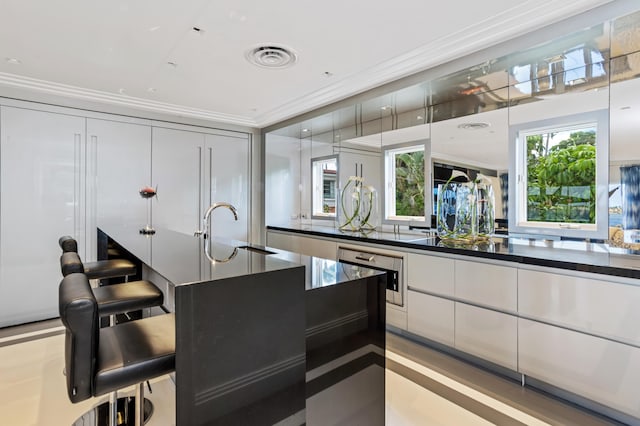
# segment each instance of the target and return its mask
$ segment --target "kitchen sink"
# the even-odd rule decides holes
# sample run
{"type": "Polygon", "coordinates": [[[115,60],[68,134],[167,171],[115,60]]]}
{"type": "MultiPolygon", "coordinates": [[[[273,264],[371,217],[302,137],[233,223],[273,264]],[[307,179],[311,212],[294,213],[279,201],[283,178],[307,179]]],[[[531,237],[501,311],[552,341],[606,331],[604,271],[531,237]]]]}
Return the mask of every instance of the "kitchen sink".
{"type": "Polygon", "coordinates": [[[421,238],[410,240],[405,241],[405,242],[415,244],[425,244],[430,243],[435,241],[437,237],[423,237],[421,238]]]}
{"type": "Polygon", "coordinates": [[[277,253],[270,251],[256,247],[245,245],[243,246],[239,246],[236,248],[266,255],[272,255],[277,253]]]}

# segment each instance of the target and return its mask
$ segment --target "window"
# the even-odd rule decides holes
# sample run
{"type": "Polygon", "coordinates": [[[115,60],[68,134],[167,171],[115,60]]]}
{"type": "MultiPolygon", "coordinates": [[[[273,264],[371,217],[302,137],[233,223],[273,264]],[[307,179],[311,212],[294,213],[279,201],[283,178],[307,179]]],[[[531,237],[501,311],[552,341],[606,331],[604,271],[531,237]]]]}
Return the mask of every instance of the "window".
{"type": "Polygon", "coordinates": [[[312,217],[319,218],[335,218],[336,214],[337,175],[337,169],[338,163],[337,156],[316,158],[312,159],[312,217]]]}
{"type": "Polygon", "coordinates": [[[592,238],[606,238],[608,216],[607,211],[607,179],[608,157],[607,143],[608,131],[606,111],[576,115],[520,125],[511,129],[512,138],[515,142],[512,176],[516,180],[510,183],[514,193],[509,195],[511,201],[509,226],[510,232],[543,234],[569,237],[592,238]]]}
{"type": "Polygon", "coordinates": [[[385,221],[392,223],[405,223],[409,221],[416,221],[425,222],[425,208],[430,208],[430,197],[425,197],[425,143],[415,144],[389,148],[384,151],[384,163],[385,185],[384,201],[385,209],[385,221]]]}

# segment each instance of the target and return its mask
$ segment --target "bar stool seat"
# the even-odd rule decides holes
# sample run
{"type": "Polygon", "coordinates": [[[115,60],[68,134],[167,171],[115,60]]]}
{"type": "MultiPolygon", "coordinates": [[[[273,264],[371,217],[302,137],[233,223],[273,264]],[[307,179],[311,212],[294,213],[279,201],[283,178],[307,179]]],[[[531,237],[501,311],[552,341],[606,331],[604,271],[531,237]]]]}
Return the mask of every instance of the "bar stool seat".
{"type": "Polygon", "coordinates": [[[125,259],[111,259],[107,260],[103,260],[83,263],[85,272],[88,279],[106,279],[127,276],[132,276],[136,274],[137,270],[135,264],[125,259]]]}
{"type": "MultiPolygon", "coordinates": [[[[175,318],[173,314],[166,314],[125,323],[105,328],[99,327],[99,307],[93,291],[86,276],[80,273],[71,273],[63,278],[59,287],[59,309],[60,317],[65,328],[65,362],[67,394],[71,402],[76,403],[93,397],[111,393],[115,401],[117,390],[136,384],[135,425],[143,424],[144,381],[175,371],[175,318]]],[[[116,424],[116,412],[111,410],[111,424],[116,424]]],[[[82,423],[84,416],[74,424],[82,423]]],[[[88,419],[93,418],[88,412],[88,419]]]]}
{"type": "MultiPolygon", "coordinates": [[[[142,280],[97,287],[93,289],[93,294],[97,301],[100,316],[109,316],[143,309],[162,305],[164,301],[163,293],[150,281],[142,280]]],[[[84,265],[76,252],[67,252],[62,254],[60,260],[63,277],[76,273],[85,274],[86,278],[91,279],[84,268],[84,265]]]]}
{"type": "MultiPolygon", "coordinates": [[[[104,279],[133,276],[137,271],[136,265],[127,259],[109,259],[83,263],[84,272],[89,279],[104,279]]],[[[67,236],[62,236],[59,240],[59,244],[64,254],[72,252],[77,254],[77,242],[73,237],[67,236]]]]}

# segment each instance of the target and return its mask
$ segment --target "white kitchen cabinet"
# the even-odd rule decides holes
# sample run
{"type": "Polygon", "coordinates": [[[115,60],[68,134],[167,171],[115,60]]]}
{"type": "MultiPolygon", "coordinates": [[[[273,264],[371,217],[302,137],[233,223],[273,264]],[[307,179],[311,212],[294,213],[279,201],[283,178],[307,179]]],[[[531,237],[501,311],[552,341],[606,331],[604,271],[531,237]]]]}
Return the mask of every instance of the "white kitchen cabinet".
{"type": "Polygon", "coordinates": [[[455,307],[455,348],[513,370],[517,370],[518,354],[518,342],[517,317],[507,314],[456,302],[455,307]]]}
{"type": "Polygon", "coordinates": [[[455,260],[455,297],[472,303],[510,312],[517,312],[517,268],[471,261],[455,260]]]}
{"type": "Polygon", "coordinates": [[[247,135],[238,133],[236,137],[223,134],[209,134],[190,130],[153,127],[152,182],[157,188],[157,195],[153,201],[152,213],[154,226],[166,228],[191,235],[203,226],[203,214],[213,202],[228,202],[238,210],[238,221],[234,220],[232,213],[226,209],[217,209],[211,216],[211,228],[213,236],[247,241],[250,220],[249,201],[250,178],[249,173],[249,143],[247,135]]]}
{"type": "Polygon", "coordinates": [[[518,322],[519,370],[522,373],[621,411],[640,419],[640,406],[638,402],[638,377],[640,377],[640,349],[635,347],[554,326],[520,318],[518,322]]]}
{"type": "Polygon", "coordinates": [[[454,296],[454,260],[442,257],[409,253],[407,258],[408,266],[407,283],[409,288],[452,297],[454,296]]]}
{"type": "Polygon", "coordinates": [[[281,233],[270,231],[267,234],[267,246],[305,255],[335,260],[337,257],[337,243],[332,241],[323,240],[315,238],[281,233]]]}
{"type": "Polygon", "coordinates": [[[407,327],[408,331],[418,335],[441,343],[453,347],[454,345],[454,302],[450,300],[408,290],[407,314],[408,322],[407,327]]]}
{"type": "Polygon", "coordinates": [[[589,277],[519,269],[518,275],[518,299],[519,313],[524,316],[617,340],[625,341],[636,345],[640,345],[640,334],[637,326],[640,322],[640,286],[613,282],[589,277]]]}
{"type": "Polygon", "coordinates": [[[142,188],[151,184],[151,128],[148,124],[120,122],[97,119],[87,119],[87,137],[90,143],[96,147],[97,168],[96,175],[96,206],[97,224],[114,222],[137,229],[141,229],[149,223],[148,211],[150,201],[141,197],[139,192],[142,188]]]}
{"type": "Polygon", "coordinates": [[[208,177],[206,184],[209,190],[207,199],[205,203],[205,208],[214,202],[223,201],[231,203],[237,210],[239,220],[235,221],[232,214],[224,209],[216,209],[212,215],[212,227],[214,235],[244,241],[249,241],[249,229],[251,225],[250,196],[250,152],[248,135],[239,133],[232,136],[228,134],[205,134],[205,146],[209,157],[205,164],[210,164],[210,171],[204,175],[208,177]]]}
{"type": "Polygon", "coordinates": [[[153,201],[153,226],[165,228],[184,233],[191,234],[202,226],[202,217],[204,206],[203,186],[204,148],[205,137],[203,133],[180,130],[160,128],[153,128],[152,181],[157,188],[157,195],[153,201]]]}
{"type": "Polygon", "coordinates": [[[87,230],[87,217],[92,215],[85,197],[93,188],[86,186],[87,158],[91,158],[85,138],[85,119],[76,116],[3,106],[0,112],[0,327],[58,317],[58,287],[61,277],[59,261],[60,251],[58,240],[61,235],[72,235],[78,240],[81,257],[85,255],[87,230]]]}

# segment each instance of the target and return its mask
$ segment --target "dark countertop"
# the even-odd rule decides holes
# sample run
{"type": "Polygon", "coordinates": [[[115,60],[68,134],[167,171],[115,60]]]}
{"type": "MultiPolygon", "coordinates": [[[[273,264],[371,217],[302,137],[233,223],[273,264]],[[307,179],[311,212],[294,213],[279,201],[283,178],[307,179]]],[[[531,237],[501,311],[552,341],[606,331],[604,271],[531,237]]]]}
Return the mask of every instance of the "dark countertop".
{"type": "Polygon", "coordinates": [[[249,245],[245,242],[215,238],[207,240],[165,229],[157,229],[154,235],[142,235],[137,228],[114,224],[100,224],[99,229],[148,266],[177,286],[218,280],[296,267],[300,265],[305,265],[306,289],[312,289],[334,285],[358,279],[382,274],[382,272],[364,267],[349,265],[332,260],[313,257],[257,245],[249,245]],[[210,245],[205,251],[205,243],[210,245]]]}
{"type": "Polygon", "coordinates": [[[490,241],[467,245],[445,243],[436,237],[430,237],[417,233],[411,234],[374,231],[369,233],[355,232],[344,232],[332,227],[305,225],[292,225],[288,226],[267,226],[267,230],[290,232],[305,235],[334,238],[361,243],[380,244],[395,247],[483,258],[578,271],[630,278],[640,278],[640,252],[611,246],[607,244],[564,240],[542,240],[494,237],[490,241]]]}

